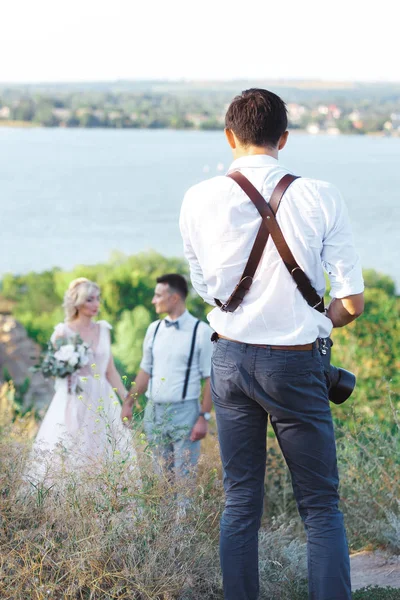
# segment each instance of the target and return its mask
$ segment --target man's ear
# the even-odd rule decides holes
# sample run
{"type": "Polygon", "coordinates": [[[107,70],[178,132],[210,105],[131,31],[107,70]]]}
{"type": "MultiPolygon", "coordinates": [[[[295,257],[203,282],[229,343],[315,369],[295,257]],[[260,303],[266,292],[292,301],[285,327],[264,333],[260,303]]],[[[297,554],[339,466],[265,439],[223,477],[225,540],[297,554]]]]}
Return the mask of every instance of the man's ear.
{"type": "Polygon", "coordinates": [[[225,128],[224,130],[227,141],[232,150],[236,149],[236,139],[231,129],[225,128]]]}
{"type": "Polygon", "coordinates": [[[174,304],[178,304],[181,299],[182,299],[181,295],[177,292],[173,292],[173,294],[172,295],[174,304]]]}
{"type": "Polygon", "coordinates": [[[289,131],[285,131],[280,138],[278,144],[278,149],[279,151],[283,149],[285,146],[286,145],[289,134],[289,131]]]}

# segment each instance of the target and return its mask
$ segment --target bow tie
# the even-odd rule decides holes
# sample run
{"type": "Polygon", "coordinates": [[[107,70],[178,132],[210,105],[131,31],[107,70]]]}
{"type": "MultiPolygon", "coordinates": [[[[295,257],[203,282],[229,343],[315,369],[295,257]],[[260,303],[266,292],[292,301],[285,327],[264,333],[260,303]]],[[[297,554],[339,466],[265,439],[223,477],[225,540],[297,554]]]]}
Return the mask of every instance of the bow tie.
{"type": "Polygon", "coordinates": [[[179,322],[177,321],[170,321],[166,319],[164,319],[164,320],[166,327],[169,327],[174,326],[178,331],[179,329],[179,322]]]}

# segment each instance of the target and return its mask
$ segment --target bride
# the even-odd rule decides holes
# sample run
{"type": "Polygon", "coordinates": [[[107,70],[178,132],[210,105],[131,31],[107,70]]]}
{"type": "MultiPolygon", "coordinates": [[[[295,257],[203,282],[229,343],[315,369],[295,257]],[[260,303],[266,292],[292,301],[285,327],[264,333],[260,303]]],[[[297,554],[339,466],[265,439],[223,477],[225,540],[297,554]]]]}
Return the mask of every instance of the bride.
{"type": "Polygon", "coordinates": [[[115,390],[122,401],[126,398],[127,392],[117,371],[111,354],[110,333],[111,326],[105,321],[93,321],[99,311],[100,299],[100,290],[98,285],[85,278],[78,278],[71,282],[64,296],[65,321],[55,327],[51,340],[53,344],[60,338],[72,340],[78,335],[89,346],[88,355],[88,364],[67,378],[56,378],[55,393],[36,437],[32,453],[35,457],[30,472],[31,478],[38,479],[49,473],[49,463],[43,460],[43,450],[50,459],[51,468],[67,461],[75,467],[79,465],[92,467],[98,465],[103,461],[120,455],[124,463],[136,460],[131,432],[122,424],[120,403],[117,398],[115,390]],[[42,459],[38,460],[37,453],[41,453],[42,459]]]}

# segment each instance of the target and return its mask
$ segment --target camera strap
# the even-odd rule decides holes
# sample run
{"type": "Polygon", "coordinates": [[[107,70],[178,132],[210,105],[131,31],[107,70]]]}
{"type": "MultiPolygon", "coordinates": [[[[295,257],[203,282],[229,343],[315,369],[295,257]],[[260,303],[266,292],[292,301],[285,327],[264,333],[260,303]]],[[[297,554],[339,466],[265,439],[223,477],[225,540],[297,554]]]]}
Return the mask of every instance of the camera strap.
{"type": "Polygon", "coordinates": [[[320,312],[324,312],[324,299],[319,296],[306,274],[297,263],[283,235],[275,216],[282,198],[288,187],[299,177],[287,174],[279,181],[272,194],[269,203],[245,176],[240,171],[235,171],[227,175],[237,183],[254,204],[262,218],[262,222],[241,279],[239,283],[226,303],[222,304],[219,300],[215,299],[217,305],[224,311],[232,312],[239,306],[252,283],[254,275],[259,263],[267,241],[270,235],[288,271],[296,283],[299,290],[309,305],[320,312]]]}
{"type": "MultiPolygon", "coordinates": [[[[278,209],[280,200],[288,187],[297,177],[288,174],[280,180],[271,197],[269,204],[260,193],[242,173],[236,171],[228,174],[242,189],[256,207],[262,218],[262,223],[251,253],[255,252],[255,248],[262,227],[265,231],[261,240],[265,240],[262,247],[260,242],[257,250],[258,259],[253,272],[246,290],[236,306],[238,306],[251,285],[253,276],[260,260],[267,240],[270,235],[288,271],[296,283],[301,294],[310,306],[320,312],[324,313],[324,298],[319,296],[308,277],[298,264],[291,251],[276,220],[275,215],[278,209]],[[273,202],[275,191],[280,188],[280,195],[278,203],[273,202]]],[[[353,391],[357,380],[354,375],[344,369],[339,369],[330,365],[332,340],[328,337],[319,339],[318,347],[322,360],[327,386],[329,400],[336,404],[340,404],[347,400],[353,391]]],[[[226,304],[226,309],[222,305],[220,309],[232,312],[237,307],[230,309],[228,304],[234,293],[226,304]]],[[[241,281],[235,290],[240,286],[241,281]]]]}
{"type": "MultiPolygon", "coordinates": [[[[214,298],[217,305],[222,311],[229,312],[234,312],[238,307],[249,290],[252,284],[254,276],[260,261],[270,234],[269,228],[264,225],[264,218],[259,229],[253,246],[243,273],[239,282],[226,302],[222,303],[219,299],[214,298]]],[[[242,188],[256,206],[262,217],[260,210],[266,202],[264,198],[257,191],[248,180],[248,179],[239,172],[233,172],[226,175],[236,181],[242,188]]],[[[273,208],[274,214],[278,210],[281,200],[285,192],[290,185],[297,177],[287,173],[278,183],[274,189],[270,199],[270,204],[273,208]]]]}

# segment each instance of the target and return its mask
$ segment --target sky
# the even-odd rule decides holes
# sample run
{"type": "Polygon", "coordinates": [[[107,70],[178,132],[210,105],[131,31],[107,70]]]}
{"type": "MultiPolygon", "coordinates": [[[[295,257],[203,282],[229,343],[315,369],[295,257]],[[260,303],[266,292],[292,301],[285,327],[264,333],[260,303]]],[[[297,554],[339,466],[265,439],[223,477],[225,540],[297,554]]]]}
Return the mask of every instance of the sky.
{"type": "Polygon", "coordinates": [[[370,8],[364,0],[306,0],[302,2],[291,0],[199,0],[195,2],[188,0],[66,0],[0,0],[0,82],[114,81],[119,79],[216,80],[227,79],[314,79],[326,81],[400,81],[398,42],[399,3],[390,0],[381,0],[370,8]]]}

